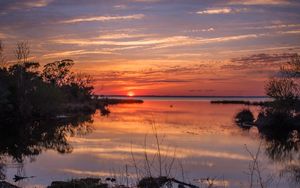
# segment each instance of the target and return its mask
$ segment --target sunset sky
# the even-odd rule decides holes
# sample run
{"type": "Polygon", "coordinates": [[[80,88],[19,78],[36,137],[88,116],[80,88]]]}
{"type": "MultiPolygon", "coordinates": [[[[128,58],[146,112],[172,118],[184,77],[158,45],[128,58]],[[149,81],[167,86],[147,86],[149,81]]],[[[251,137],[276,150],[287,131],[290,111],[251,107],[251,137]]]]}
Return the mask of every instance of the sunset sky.
{"type": "Polygon", "coordinates": [[[231,95],[264,95],[264,85],[266,80],[275,73],[281,63],[287,60],[291,54],[300,52],[300,0],[295,0],[0,0],[0,38],[5,46],[6,60],[14,61],[13,49],[18,41],[28,41],[31,48],[31,60],[39,62],[43,64],[67,58],[73,59],[76,63],[74,70],[92,75],[95,80],[95,93],[109,95],[125,95],[129,93],[137,95],[187,95],[191,96],[208,95],[218,96],[231,95]]]}

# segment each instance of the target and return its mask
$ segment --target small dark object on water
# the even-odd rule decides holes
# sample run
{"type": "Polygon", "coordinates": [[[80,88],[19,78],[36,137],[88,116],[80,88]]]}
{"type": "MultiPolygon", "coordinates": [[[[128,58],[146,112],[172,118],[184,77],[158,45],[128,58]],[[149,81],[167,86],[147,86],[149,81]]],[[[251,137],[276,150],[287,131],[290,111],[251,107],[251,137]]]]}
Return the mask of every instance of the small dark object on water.
{"type": "Polygon", "coordinates": [[[25,179],[34,178],[35,176],[26,177],[15,175],[13,179],[14,179],[14,182],[17,182],[25,179]]]}

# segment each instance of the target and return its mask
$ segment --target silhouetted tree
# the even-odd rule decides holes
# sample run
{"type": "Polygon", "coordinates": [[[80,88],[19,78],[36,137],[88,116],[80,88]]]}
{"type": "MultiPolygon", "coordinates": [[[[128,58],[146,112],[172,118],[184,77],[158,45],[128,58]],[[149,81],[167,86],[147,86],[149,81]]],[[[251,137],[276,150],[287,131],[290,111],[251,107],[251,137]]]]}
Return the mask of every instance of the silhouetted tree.
{"type": "Polygon", "coordinates": [[[265,88],[266,92],[266,94],[270,97],[275,99],[276,100],[295,100],[298,98],[299,94],[299,86],[295,83],[293,79],[287,78],[272,78],[267,84],[265,88]]]}
{"type": "Polygon", "coordinates": [[[280,71],[278,72],[276,77],[270,79],[270,81],[266,84],[265,88],[266,94],[267,95],[275,100],[274,101],[272,105],[273,108],[281,111],[285,110],[286,111],[298,109],[299,105],[300,88],[298,80],[297,79],[299,75],[300,65],[299,57],[297,53],[290,59],[292,60],[282,65],[280,71]]]}
{"type": "Polygon", "coordinates": [[[17,44],[15,52],[18,63],[7,67],[0,68],[0,117],[7,119],[8,118],[12,118],[13,115],[19,118],[41,117],[42,116],[52,117],[67,111],[69,106],[73,104],[73,108],[77,111],[83,110],[87,110],[91,111],[97,107],[92,102],[92,94],[93,88],[91,84],[91,77],[83,74],[76,74],[71,71],[73,65],[73,61],[69,59],[54,62],[45,65],[42,73],[39,68],[40,64],[36,62],[28,62],[30,50],[27,42],[21,42],[17,44]]]}
{"type": "Polygon", "coordinates": [[[5,61],[3,51],[4,51],[4,47],[2,42],[0,39],[0,69],[5,67],[5,61]]]}
{"type": "Polygon", "coordinates": [[[57,61],[56,61],[52,63],[46,64],[43,71],[42,76],[46,82],[57,85],[57,86],[68,85],[72,77],[72,73],[70,71],[71,67],[74,65],[73,60],[67,59],[63,59],[65,60],[57,61]]]}
{"type": "Polygon", "coordinates": [[[280,71],[283,76],[286,76],[296,78],[300,78],[300,58],[298,54],[296,54],[290,58],[292,59],[283,65],[282,66],[280,71]]]}
{"type": "Polygon", "coordinates": [[[18,110],[20,113],[20,114],[24,115],[29,113],[27,110],[27,102],[25,97],[26,91],[24,80],[25,79],[24,77],[26,73],[26,69],[25,69],[24,65],[27,61],[30,53],[30,50],[27,42],[18,42],[16,46],[15,53],[16,58],[18,63],[14,65],[14,66],[9,69],[14,70],[14,74],[16,77],[17,83],[16,92],[17,96],[16,100],[18,100],[18,110]]]}
{"type": "Polygon", "coordinates": [[[94,88],[93,87],[91,84],[92,82],[92,80],[90,76],[82,74],[73,74],[73,75],[69,80],[69,84],[67,85],[62,86],[62,88],[68,96],[67,97],[70,102],[78,101],[81,102],[87,101],[91,100],[92,92],[94,88]]]}
{"type": "Polygon", "coordinates": [[[23,63],[27,62],[30,52],[30,48],[29,47],[28,42],[18,42],[15,50],[15,55],[18,61],[18,63],[23,63]]]}

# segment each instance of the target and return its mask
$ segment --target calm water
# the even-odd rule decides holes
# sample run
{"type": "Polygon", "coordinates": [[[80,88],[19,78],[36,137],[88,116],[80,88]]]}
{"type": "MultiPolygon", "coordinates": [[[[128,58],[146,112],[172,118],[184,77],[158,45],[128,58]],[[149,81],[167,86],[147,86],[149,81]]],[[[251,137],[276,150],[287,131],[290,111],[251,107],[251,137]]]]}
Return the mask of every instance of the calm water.
{"type": "MultiPolygon", "coordinates": [[[[260,141],[258,132],[255,127],[244,131],[234,124],[234,115],[247,106],[237,105],[211,105],[207,99],[182,99],[174,98],[170,100],[162,99],[152,99],[145,100],[143,104],[123,104],[110,107],[111,113],[103,118],[98,111],[93,117],[93,122],[86,125],[89,129],[88,134],[72,137],[68,135],[67,139],[73,149],[70,154],[60,154],[55,151],[45,149],[40,155],[25,160],[23,166],[12,163],[7,165],[7,179],[11,182],[13,176],[17,174],[36,177],[16,184],[25,187],[43,187],[55,180],[66,180],[77,177],[96,176],[106,177],[115,175],[119,181],[124,181],[126,165],[130,181],[135,179],[136,170],[135,165],[140,169],[145,169],[145,148],[152,167],[151,174],[159,174],[159,164],[157,156],[157,145],[155,136],[157,132],[162,158],[162,171],[169,170],[172,176],[197,184],[203,178],[215,178],[215,185],[225,185],[229,187],[248,187],[249,177],[246,173],[251,159],[245,148],[255,153],[259,147],[260,141]]],[[[287,183],[287,180],[276,176],[284,166],[281,162],[275,162],[266,154],[264,142],[258,159],[261,161],[262,173],[264,177],[274,176],[273,186],[284,187],[295,187],[294,183],[287,183]]],[[[256,115],[259,107],[250,107],[256,115]]]]}

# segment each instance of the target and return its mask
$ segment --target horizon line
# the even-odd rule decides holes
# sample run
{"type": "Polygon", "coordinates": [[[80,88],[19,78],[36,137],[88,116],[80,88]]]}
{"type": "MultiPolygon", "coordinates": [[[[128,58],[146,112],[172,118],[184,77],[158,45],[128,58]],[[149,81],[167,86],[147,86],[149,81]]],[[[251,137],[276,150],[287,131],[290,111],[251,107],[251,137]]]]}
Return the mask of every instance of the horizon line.
{"type": "Polygon", "coordinates": [[[140,97],[192,97],[203,97],[220,98],[236,98],[234,97],[242,98],[246,98],[250,97],[255,98],[265,98],[269,96],[254,95],[244,96],[235,95],[229,96],[224,96],[220,95],[220,96],[215,95],[209,96],[211,95],[198,95],[200,96],[192,95],[137,95],[133,96],[123,95],[102,95],[96,94],[96,96],[109,97],[127,97],[131,98],[140,97]]]}

